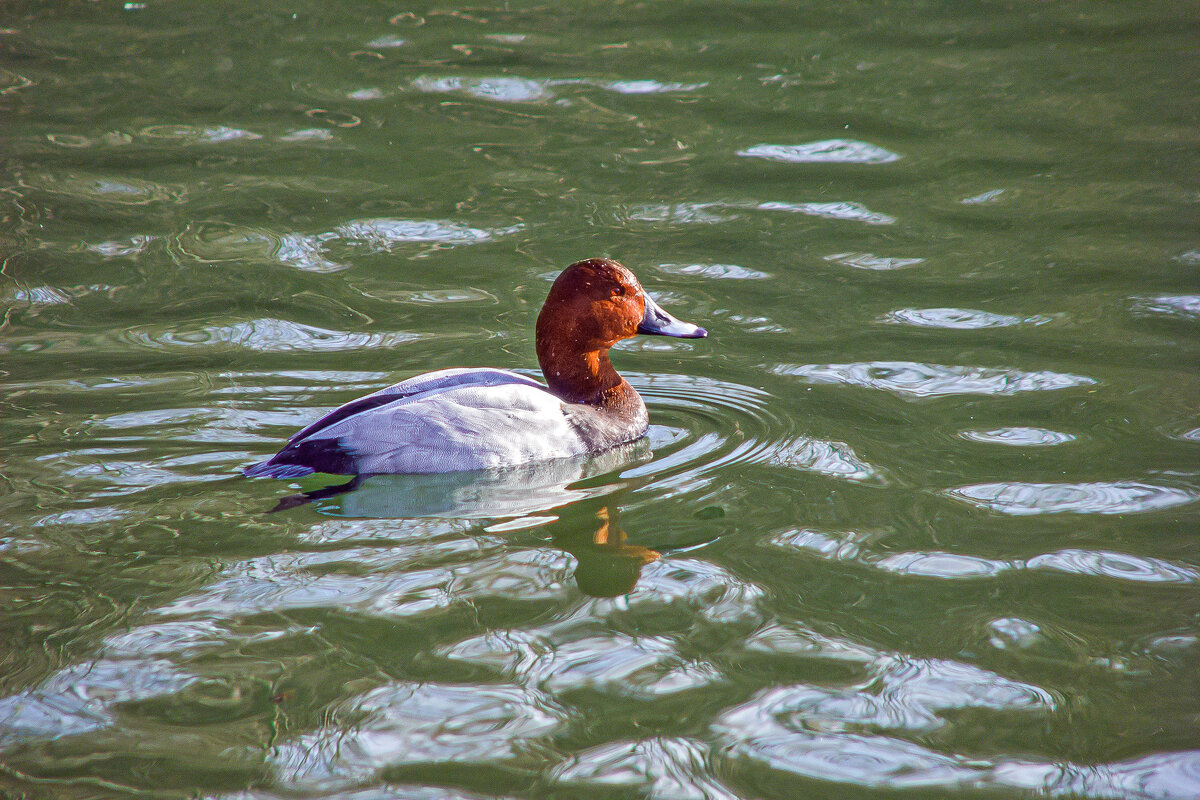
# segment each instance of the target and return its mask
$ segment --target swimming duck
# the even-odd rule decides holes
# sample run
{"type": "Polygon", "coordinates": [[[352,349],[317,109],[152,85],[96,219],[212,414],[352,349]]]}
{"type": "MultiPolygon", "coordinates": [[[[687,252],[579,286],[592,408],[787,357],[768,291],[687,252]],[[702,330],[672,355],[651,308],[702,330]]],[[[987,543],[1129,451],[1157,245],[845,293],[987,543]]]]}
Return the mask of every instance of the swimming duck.
{"type": "Polygon", "coordinates": [[[612,259],[592,258],[569,265],[554,282],[536,322],[536,351],[546,384],[507,370],[484,368],[453,368],[422,374],[347,403],[293,435],[279,454],[243,470],[248,477],[294,478],[313,473],[353,474],[440,473],[497,468],[595,453],[641,438],[648,429],[648,411],[637,391],[614,370],[608,350],[619,341],[641,334],[701,339],[708,333],[698,326],[676,319],[653,302],[631,271],[612,259]]]}

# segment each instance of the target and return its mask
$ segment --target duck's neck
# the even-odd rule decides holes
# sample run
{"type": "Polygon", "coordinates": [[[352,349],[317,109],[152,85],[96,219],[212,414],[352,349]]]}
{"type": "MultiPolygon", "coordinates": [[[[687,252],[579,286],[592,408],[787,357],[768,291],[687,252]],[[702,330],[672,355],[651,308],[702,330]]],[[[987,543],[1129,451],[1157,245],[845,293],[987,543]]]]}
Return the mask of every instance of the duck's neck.
{"type": "Polygon", "coordinates": [[[538,352],[539,363],[550,389],[557,396],[570,403],[579,403],[614,411],[642,403],[637,393],[617,372],[610,362],[607,348],[583,352],[568,352],[555,346],[555,342],[539,343],[538,352]]]}

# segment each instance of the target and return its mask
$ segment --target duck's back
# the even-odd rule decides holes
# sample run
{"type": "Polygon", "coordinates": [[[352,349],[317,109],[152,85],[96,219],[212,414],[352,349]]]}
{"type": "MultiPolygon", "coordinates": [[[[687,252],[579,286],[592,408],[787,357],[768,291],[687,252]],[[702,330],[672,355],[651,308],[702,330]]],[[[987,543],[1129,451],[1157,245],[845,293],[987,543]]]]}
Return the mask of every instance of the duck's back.
{"type": "Polygon", "coordinates": [[[250,476],[296,477],[313,472],[369,474],[374,473],[432,473],[484,469],[580,455],[591,449],[562,401],[537,381],[509,371],[490,369],[449,369],[417,376],[341,406],[295,435],[278,455],[245,471],[250,476]]]}

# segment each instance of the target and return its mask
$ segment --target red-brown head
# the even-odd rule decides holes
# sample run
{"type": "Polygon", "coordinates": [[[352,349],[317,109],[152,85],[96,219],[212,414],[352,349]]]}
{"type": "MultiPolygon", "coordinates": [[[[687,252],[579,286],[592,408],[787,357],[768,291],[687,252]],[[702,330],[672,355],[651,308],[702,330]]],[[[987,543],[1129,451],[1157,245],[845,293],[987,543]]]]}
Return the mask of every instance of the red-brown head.
{"type": "Polygon", "coordinates": [[[578,262],[565,269],[554,282],[537,320],[536,338],[539,361],[550,385],[562,396],[573,398],[590,396],[595,390],[604,391],[620,380],[607,361],[607,350],[618,342],[641,333],[687,338],[701,338],[708,334],[703,328],[676,319],[661,309],[646,293],[632,272],[612,259],[594,258],[578,262]],[[586,364],[581,372],[578,362],[586,364]]]}

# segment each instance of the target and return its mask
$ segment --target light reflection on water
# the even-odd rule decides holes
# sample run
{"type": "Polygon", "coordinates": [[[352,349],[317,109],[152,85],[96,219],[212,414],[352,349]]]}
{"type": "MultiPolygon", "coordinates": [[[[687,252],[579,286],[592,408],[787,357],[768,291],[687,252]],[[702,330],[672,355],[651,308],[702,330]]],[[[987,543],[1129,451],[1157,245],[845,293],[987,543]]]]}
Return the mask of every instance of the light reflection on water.
{"type": "Polygon", "coordinates": [[[0,793],[52,796],[535,798],[539,797],[772,798],[845,795],[1190,798],[1200,795],[1197,596],[1197,322],[1193,91],[1194,9],[1171,3],[1116,7],[1087,2],[921,9],[845,5],[540,7],[519,3],[401,10],[269,3],[201,17],[185,4],[41,4],[4,21],[0,75],[0,444],[0,793]],[[629,263],[662,305],[712,329],[707,341],[633,340],[612,355],[651,407],[647,441],[605,457],[474,476],[375,476],[347,486],[243,480],[236,472],[336,405],[421,371],[460,364],[530,369],[533,321],[550,281],[572,259],[602,253],[629,263]]]}
{"type": "Polygon", "coordinates": [[[796,145],[774,145],[760,144],[738,152],[740,156],[754,157],[789,163],[835,163],[858,164],[883,164],[898,160],[900,156],[885,149],[865,142],[837,139],[796,145]]]}
{"type": "Polygon", "coordinates": [[[947,491],[949,495],[983,507],[1006,514],[1025,515],[1069,512],[1099,514],[1119,514],[1151,511],[1195,502],[1200,496],[1194,491],[1130,481],[1121,481],[1112,483],[1046,484],[1020,482],[983,484],[962,487],[947,491]]]}
{"type": "Polygon", "coordinates": [[[863,363],[796,365],[783,364],[770,368],[775,374],[798,377],[803,381],[819,384],[835,383],[889,391],[905,396],[920,398],[975,394],[1004,396],[1024,392],[1050,391],[1094,384],[1095,380],[1085,376],[1044,371],[1026,372],[1020,370],[902,362],[872,362],[863,363]]]}

